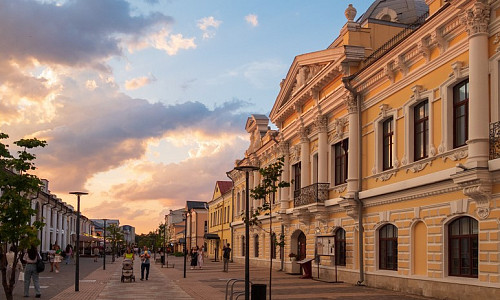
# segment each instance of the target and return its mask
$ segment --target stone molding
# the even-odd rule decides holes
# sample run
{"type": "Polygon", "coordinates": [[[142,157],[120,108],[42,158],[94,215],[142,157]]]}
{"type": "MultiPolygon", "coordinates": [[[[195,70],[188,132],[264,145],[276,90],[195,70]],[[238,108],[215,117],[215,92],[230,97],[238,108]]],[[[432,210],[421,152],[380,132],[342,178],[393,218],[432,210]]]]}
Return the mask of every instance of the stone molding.
{"type": "Polygon", "coordinates": [[[476,202],[476,214],[481,219],[485,219],[489,216],[492,191],[492,182],[490,172],[486,169],[466,169],[451,176],[455,184],[462,189],[464,195],[476,202]]]}
{"type": "Polygon", "coordinates": [[[480,34],[487,34],[488,25],[490,17],[490,5],[480,2],[475,2],[473,7],[465,11],[461,17],[461,22],[466,28],[467,34],[468,32],[469,37],[480,34]]]}

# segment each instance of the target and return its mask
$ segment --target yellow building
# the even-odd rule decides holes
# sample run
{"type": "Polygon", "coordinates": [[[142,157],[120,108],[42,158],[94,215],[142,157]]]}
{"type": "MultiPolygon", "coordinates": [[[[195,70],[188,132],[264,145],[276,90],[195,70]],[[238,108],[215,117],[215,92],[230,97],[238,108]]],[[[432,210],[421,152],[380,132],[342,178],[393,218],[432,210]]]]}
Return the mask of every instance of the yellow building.
{"type": "MultiPolygon", "coordinates": [[[[272,219],[274,234],[283,233],[285,242],[284,259],[277,258],[274,267],[294,271],[296,264],[288,259],[289,253],[304,258],[314,258],[319,252],[319,277],[334,279],[337,268],[339,280],[414,293],[444,299],[500,299],[500,153],[498,145],[500,113],[499,97],[500,91],[500,1],[454,0],[376,0],[356,22],[356,9],[350,5],[345,12],[347,21],[336,38],[327,49],[299,55],[294,60],[284,80],[269,117],[279,130],[269,130],[266,116],[252,116],[245,127],[250,134],[250,147],[237,165],[265,166],[280,156],[285,156],[284,180],[293,182],[290,188],[281,189],[271,216],[261,216],[262,226],[252,226],[250,238],[250,257],[253,264],[267,265],[271,257],[277,253],[267,226],[272,219]]],[[[234,260],[244,261],[244,225],[241,219],[234,222],[234,260]]],[[[235,217],[244,207],[244,173],[232,171],[235,181],[235,217]]],[[[250,180],[252,188],[260,182],[256,171],[250,180]]],[[[313,275],[318,273],[318,265],[313,262],[313,275]]],[[[249,205],[260,205],[254,199],[249,205]]]]}
{"type": "Polygon", "coordinates": [[[232,181],[217,181],[214,190],[212,200],[208,202],[209,209],[208,224],[208,234],[205,235],[205,240],[207,240],[208,252],[208,256],[218,260],[222,260],[222,248],[228,244],[231,244],[232,231],[230,225],[233,220],[232,209],[232,199],[233,201],[232,192],[232,181]]]}

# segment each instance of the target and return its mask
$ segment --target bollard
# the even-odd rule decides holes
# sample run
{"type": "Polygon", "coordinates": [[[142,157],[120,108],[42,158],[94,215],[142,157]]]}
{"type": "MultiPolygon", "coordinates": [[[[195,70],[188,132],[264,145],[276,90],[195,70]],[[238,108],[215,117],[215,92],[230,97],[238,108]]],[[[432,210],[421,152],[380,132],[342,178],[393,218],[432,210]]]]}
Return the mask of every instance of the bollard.
{"type": "Polygon", "coordinates": [[[266,298],[266,288],[267,288],[266,284],[252,284],[251,289],[251,300],[265,300],[266,298]]]}

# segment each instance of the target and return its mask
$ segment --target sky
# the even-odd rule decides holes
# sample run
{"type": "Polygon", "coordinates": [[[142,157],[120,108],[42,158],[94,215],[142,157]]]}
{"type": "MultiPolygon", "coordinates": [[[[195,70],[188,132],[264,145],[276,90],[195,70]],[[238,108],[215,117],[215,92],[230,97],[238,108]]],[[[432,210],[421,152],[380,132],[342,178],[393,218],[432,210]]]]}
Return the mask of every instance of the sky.
{"type": "Polygon", "coordinates": [[[110,218],[135,227],[137,233],[146,233],[158,227],[170,209],[183,208],[187,200],[211,201],[216,180],[229,180],[224,173],[234,168],[235,159],[242,159],[250,138],[244,129],[246,120],[252,114],[269,114],[279,91],[279,87],[296,55],[325,49],[338,35],[345,22],[344,10],[351,2],[360,16],[373,1],[363,0],[280,0],[127,0],[0,0],[0,131],[10,135],[8,143],[21,138],[36,137],[47,141],[48,146],[36,150],[36,175],[49,181],[49,191],[76,208],[76,197],[67,193],[74,191],[86,191],[90,194],[81,198],[82,214],[90,218],[110,218]]]}

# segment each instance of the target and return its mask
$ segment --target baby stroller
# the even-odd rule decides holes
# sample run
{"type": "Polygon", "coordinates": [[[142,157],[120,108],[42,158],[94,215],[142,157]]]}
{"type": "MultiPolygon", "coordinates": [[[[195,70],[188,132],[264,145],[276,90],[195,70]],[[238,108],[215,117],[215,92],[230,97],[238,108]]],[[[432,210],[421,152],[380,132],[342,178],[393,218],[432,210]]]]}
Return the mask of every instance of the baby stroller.
{"type": "Polygon", "coordinates": [[[121,282],[125,282],[125,280],[129,280],[127,281],[132,282],[132,279],[135,283],[135,277],[133,273],[133,261],[128,259],[125,259],[122,264],[122,269],[121,282]]]}

